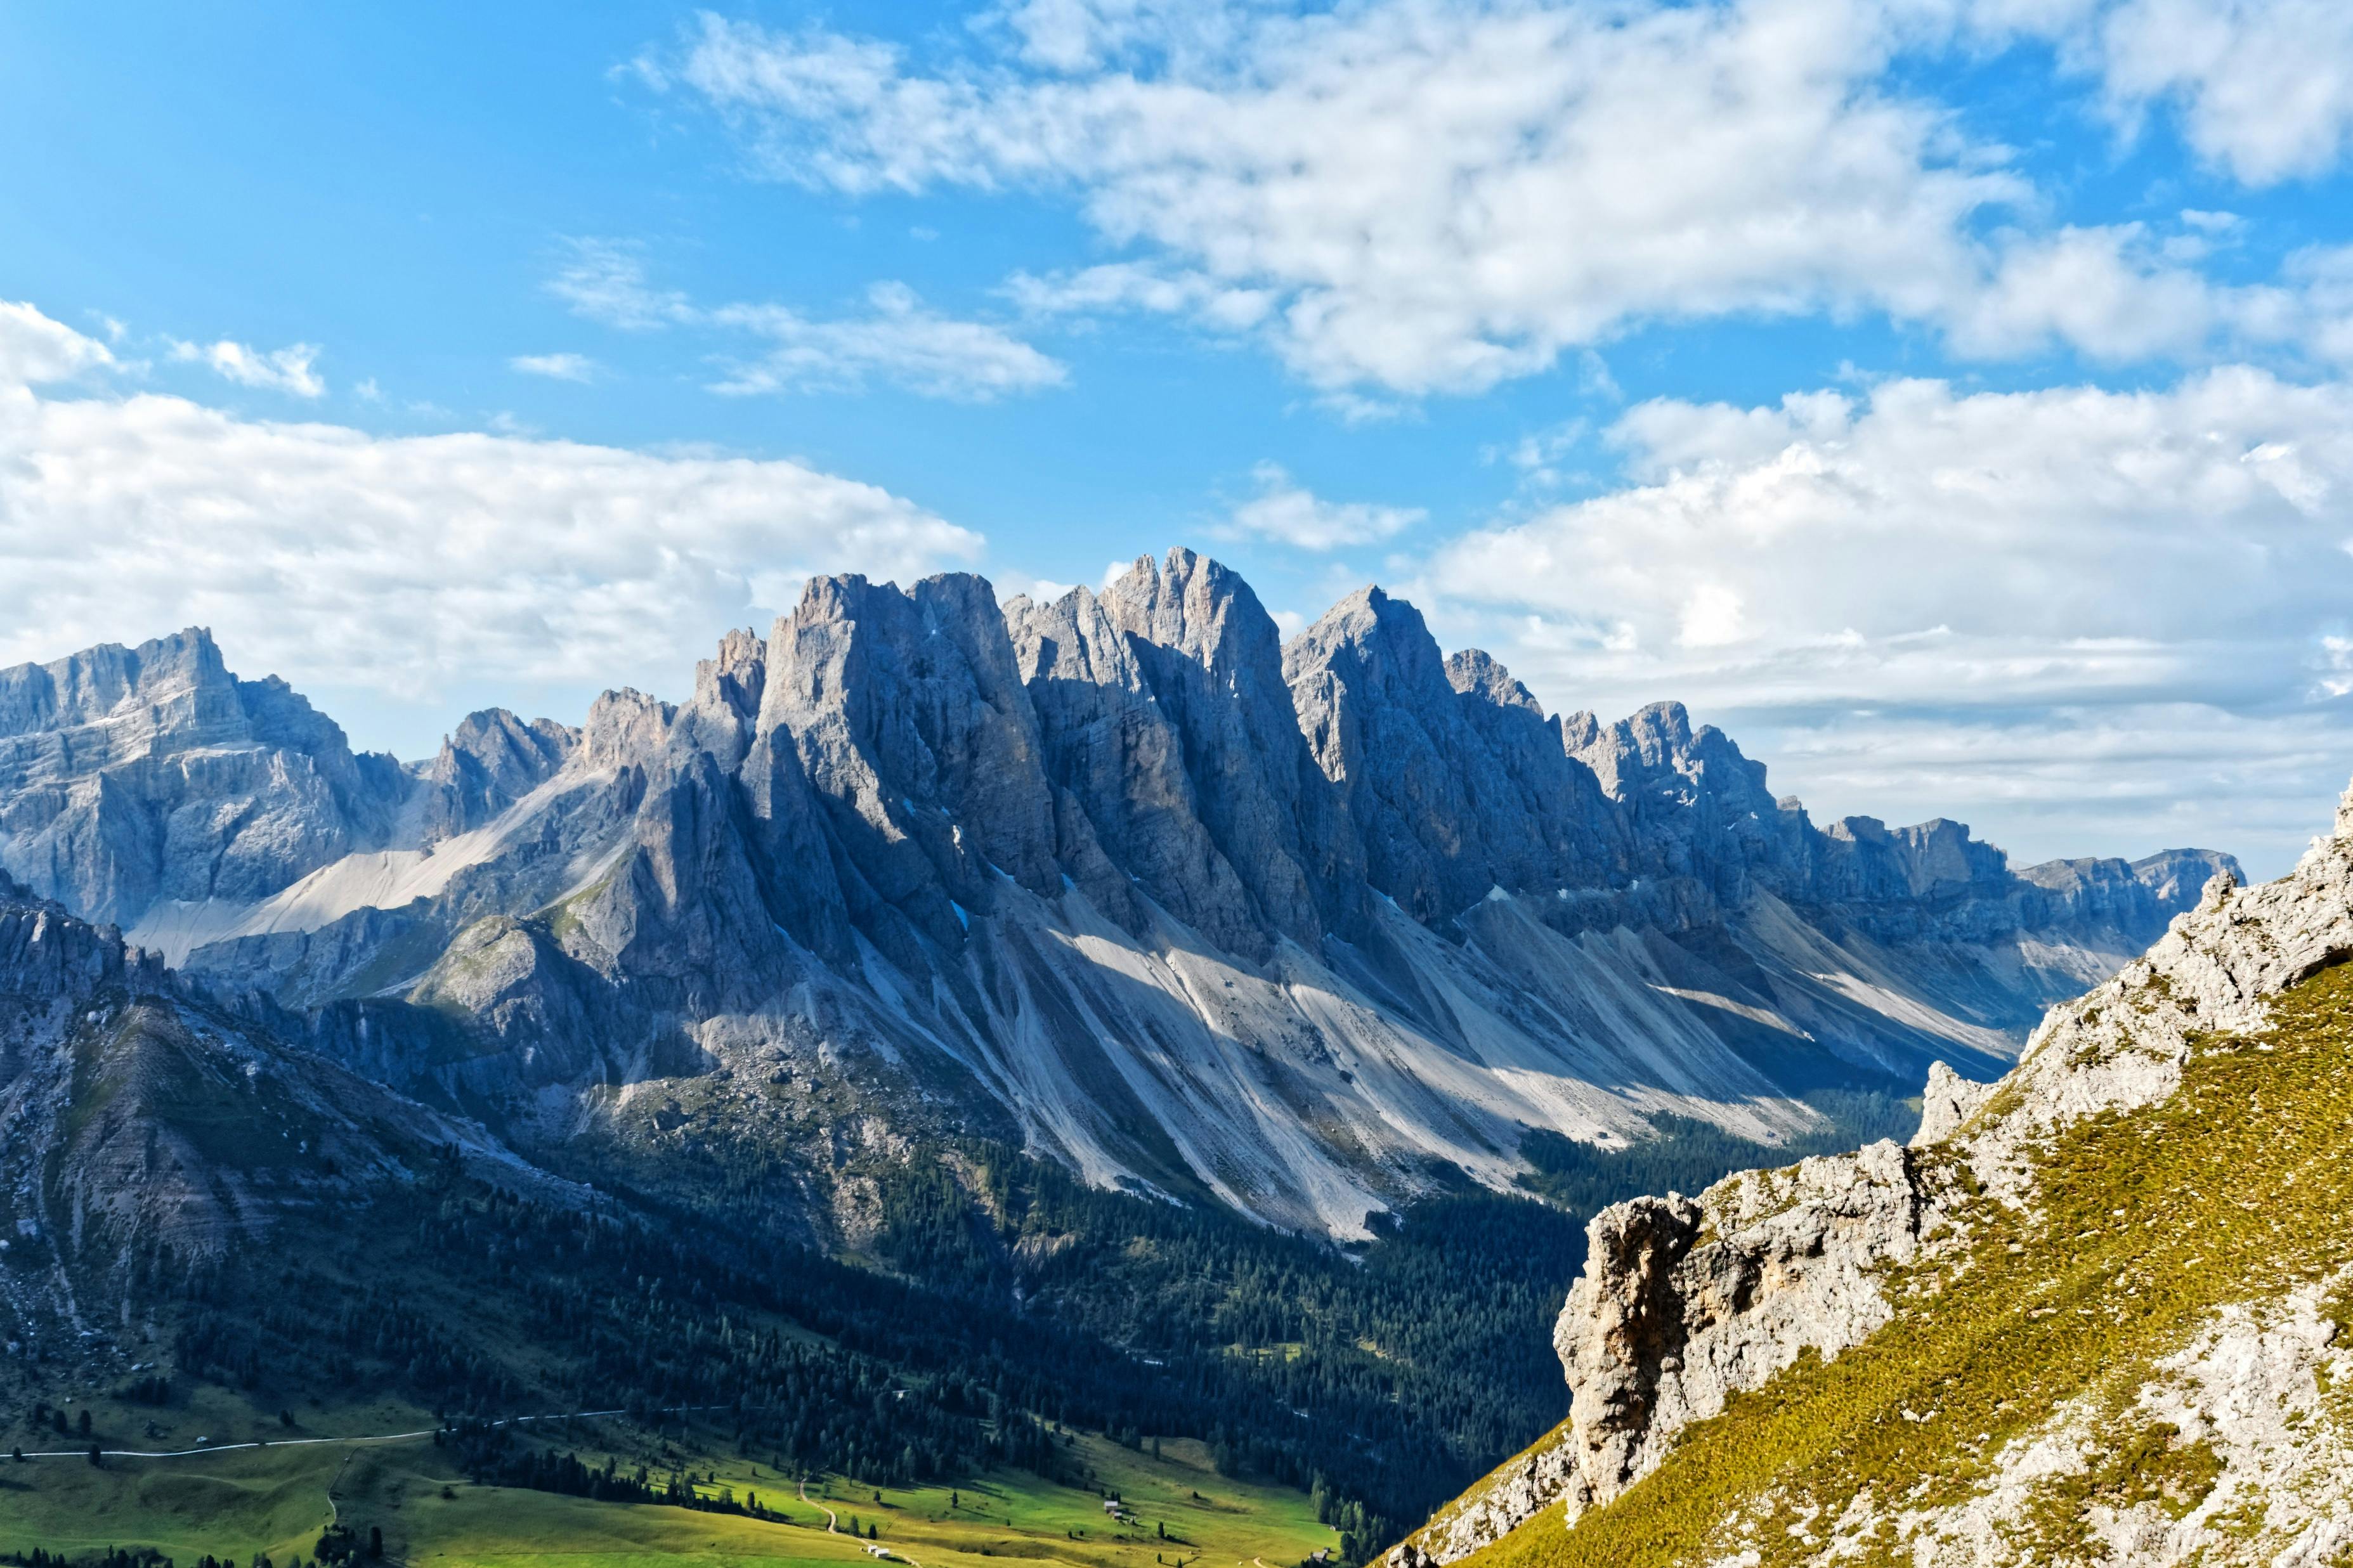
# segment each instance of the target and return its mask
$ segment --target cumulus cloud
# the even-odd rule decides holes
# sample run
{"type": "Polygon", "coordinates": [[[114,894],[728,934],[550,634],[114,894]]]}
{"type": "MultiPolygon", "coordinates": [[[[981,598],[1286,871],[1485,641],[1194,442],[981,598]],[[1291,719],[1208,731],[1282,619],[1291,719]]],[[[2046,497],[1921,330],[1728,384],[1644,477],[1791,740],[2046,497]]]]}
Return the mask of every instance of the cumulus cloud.
{"type": "Polygon", "coordinates": [[[785,461],[657,456],[609,447],[474,433],[388,438],[334,425],[251,420],[171,395],[48,396],[25,384],[102,359],[102,351],[26,306],[0,309],[0,554],[11,574],[0,621],[0,662],[50,658],[100,640],[133,641],[192,623],[212,626],[241,669],[278,671],[301,683],[426,701],[458,686],[630,681],[668,689],[719,632],[787,606],[809,573],[846,569],[907,576],[972,560],[980,539],[891,492],[785,461]]]}
{"type": "MultiPolygon", "coordinates": [[[[2054,346],[2072,346],[2095,361],[2129,362],[2155,357],[2192,355],[2218,337],[2274,342],[2289,333],[2302,309],[2294,294],[2277,288],[2219,285],[2182,261],[2184,247],[2160,242],[2141,224],[2063,228],[2050,237],[2012,237],[1987,285],[1955,312],[1951,329],[1956,347],[1987,357],[2031,353],[2054,346]]],[[[2203,254],[2211,227],[2191,225],[2189,253],[2203,254]]]]}
{"type": "Polygon", "coordinates": [[[113,363],[113,357],[103,345],[54,321],[29,305],[0,300],[0,393],[10,387],[25,387],[65,379],[113,363]]]}
{"type": "Polygon", "coordinates": [[[2340,735],[2353,585],[2353,385],[2298,384],[2260,370],[2228,366],[2146,393],[2067,387],[2020,393],[1963,393],[1940,381],[1890,381],[1862,395],[1813,392],[1759,407],[1654,400],[1631,408],[1611,430],[1630,481],[1616,490],[1464,535],[1430,556],[1420,584],[1457,637],[1501,639],[1511,661],[1558,702],[1612,710],[1670,693],[1742,719],[1744,736],[1851,782],[1903,773],[1903,785],[1842,796],[1963,811],[1969,798],[1936,748],[1971,743],[1984,753],[1978,798],[2006,817],[2027,797],[2053,811],[2068,797],[2036,787],[2061,756],[2004,781],[2003,767],[2042,730],[2080,731],[2142,759],[2129,786],[2152,798],[2195,773],[2224,734],[2301,763],[2263,788],[2298,792],[2281,819],[2310,817],[2310,790],[2341,788],[2353,742],[2340,735]]]}
{"type": "Polygon", "coordinates": [[[2033,229],[2048,202],[1993,144],[1972,141],[1947,108],[1899,83],[1907,57],[2055,40],[2071,68],[2094,71],[2119,115],[2179,101],[2193,141],[2253,180],[2327,165],[2353,117],[2353,11],[2327,0],[1379,0],[1303,15],[1288,5],[1130,0],[1013,0],[980,16],[977,53],[936,58],[815,26],[778,30],[707,15],[649,79],[699,96],[740,133],[757,166],[776,179],[858,195],[953,185],[1067,196],[1124,257],[1071,271],[1015,277],[1008,290],[1031,310],[1139,310],[1188,315],[1215,331],[1261,335],[1297,374],[1327,391],[1477,392],[1641,324],[1745,314],[1875,312],[1935,330],[1973,356],[2075,349],[2099,359],[2195,358],[2235,343],[2291,341],[2293,308],[2270,290],[2221,287],[2194,269],[2211,236],[2120,226],[2033,229]]]}
{"type": "Polygon", "coordinates": [[[591,357],[575,353],[562,352],[544,354],[515,356],[509,361],[510,368],[519,373],[545,378],[585,384],[597,380],[603,374],[603,367],[591,357]]]}
{"type": "Polygon", "coordinates": [[[2108,9],[2097,26],[2096,55],[2106,95],[2119,110],[2135,117],[2159,103],[2177,109],[2185,138],[2200,154],[2247,184],[2260,185],[2327,173],[2353,151],[2353,9],[2337,0],[2127,0],[2108,9]]]}
{"type": "MultiPolygon", "coordinates": [[[[857,192],[953,184],[1072,187],[1107,237],[1147,248],[1150,266],[1083,279],[1146,305],[1264,296],[1271,340],[1296,372],[1326,387],[1370,383],[1407,393],[1475,389],[1549,365],[1559,352],[1646,318],[1869,306],[1915,318],[1943,310],[1984,268],[1961,230],[1975,212],[2023,195],[2021,184],[1962,145],[1934,107],[1872,89],[1896,37],[1865,0],[1764,0],[1740,6],[1386,3],[1305,17],[1228,7],[1221,40],[1151,51],[1148,63],[1051,72],[913,68],[894,47],[818,30],[779,32],[705,16],[673,74],[738,124],[775,176],[857,192]]],[[[1103,47],[1051,45],[1047,52],[1068,68],[1100,60],[1103,47]]],[[[1111,19],[1128,47],[1151,18],[1124,6],[1111,19]]]]}
{"type": "Polygon", "coordinates": [[[1264,461],[1252,471],[1259,493],[1234,507],[1219,531],[1225,537],[1267,539],[1317,552],[1386,541],[1427,517],[1423,510],[1355,502],[1335,502],[1324,500],[1295,482],[1280,465],[1264,461]]]}
{"type": "Polygon", "coordinates": [[[323,395],[327,385],[313,368],[320,351],[313,345],[300,343],[272,351],[260,351],[227,339],[206,345],[175,341],[171,349],[174,360],[200,363],[237,384],[310,399],[323,395]]]}
{"type": "MultiPolygon", "coordinates": [[[[1448,591],[1589,623],[1630,626],[1643,650],[1673,647],[1695,601],[1742,605],[1740,638],[1772,658],[1851,634],[1865,647],[1942,627],[1955,638],[2038,642],[2053,652],[2040,679],[2071,680],[2072,647],[2093,670],[2126,642],[2183,649],[2206,639],[2312,638],[2353,599],[2347,500],[2353,493],[2353,388],[2298,385],[2261,371],[2235,367],[2200,374],[2161,392],[2114,392],[2087,387],[1963,395],[1941,381],[1891,381],[1861,396],[1818,392],[1759,408],[1655,400],[1630,409],[1612,430],[1634,485],[1454,541],[1432,560],[1432,579],[1448,591]]],[[[2233,681],[2247,672],[2217,667],[2210,679],[2233,681]]]]}

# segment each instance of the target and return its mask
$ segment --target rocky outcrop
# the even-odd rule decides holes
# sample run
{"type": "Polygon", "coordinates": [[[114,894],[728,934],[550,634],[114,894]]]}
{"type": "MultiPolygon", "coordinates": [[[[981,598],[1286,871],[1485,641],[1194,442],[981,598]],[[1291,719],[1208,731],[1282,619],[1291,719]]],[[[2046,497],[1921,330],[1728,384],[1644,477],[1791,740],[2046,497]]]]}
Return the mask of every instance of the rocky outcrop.
{"type": "MultiPolygon", "coordinates": [[[[1855,1153],[1729,1177],[1698,1196],[1641,1198],[1606,1209],[1590,1223],[1587,1268],[1570,1290],[1555,1333],[1571,1398],[1570,1420],[1496,1484],[1475,1490],[1389,1554],[1398,1568],[1453,1561],[1555,1507],[1570,1521],[1619,1497],[1663,1461],[1690,1426],[1723,1412],[1733,1394],[1761,1387],[1808,1352],[1831,1359],[1881,1330],[1898,1311],[1936,1312],[1933,1288],[1900,1301],[1890,1292],[1907,1267],[1964,1248],[1987,1213],[2034,1211],[2038,1161],[2057,1137],[2094,1119],[2125,1118],[2167,1102],[2202,1042],[2261,1030],[2280,994],[2353,955],[2353,791],[2330,839],[2317,840],[2289,878],[2247,889],[2225,866],[2147,952],[2079,1000],[2053,1010],[2000,1084],[1971,1084],[1939,1063],[1928,1074],[1921,1129],[1909,1148],[1880,1142],[1855,1153]]],[[[2309,1293],[2289,1303],[2254,1301],[2214,1328],[2215,1352],[2246,1323],[2315,1311],[2309,1293]]],[[[1947,1520],[1962,1562],[2008,1561],[2007,1547],[1968,1556],[1971,1530],[1998,1533],[1992,1516],[1974,1524],[1947,1520]]],[[[2189,1352],[2171,1374],[2213,1379],[2235,1367],[2189,1352]]],[[[2162,887],[2191,856],[2157,857],[2134,884],[2162,887]]],[[[2128,1561],[2171,1562],[2201,1543],[2194,1531],[2128,1561]]],[[[2074,866],[2063,875],[2116,888],[2119,879],[2074,866]]],[[[2274,1413],[2284,1433],[2295,1426],[2291,1398],[2274,1413]]]]}
{"type": "Polygon", "coordinates": [[[1589,1223],[1587,1258],[1556,1324],[1554,1341],[1569,1384],[1571,1416],[1537,1449],[1510,1467],[1511,1486],[1484,1486],[1388,1554],[1395,1568],[1449,1563],[1505,1535],[1550,1507],[1570,1519],[1609,1500],[1653,1468],[1684,1426],[1719,1413],[1731,1394],[1759,1386],[1808,1352],[1831,1355],[1883,1325],[1893,1311],[1878,1283],[1889,1267],[1912,1261],[1939,1219],[1911,1153],[1890,1142],[1852,1155],[1810,1159],[1786,1170],[1743,1173],[1694,1199],[1673,1194],[1635,1199],[1605,1209],[1589,1223]]]}

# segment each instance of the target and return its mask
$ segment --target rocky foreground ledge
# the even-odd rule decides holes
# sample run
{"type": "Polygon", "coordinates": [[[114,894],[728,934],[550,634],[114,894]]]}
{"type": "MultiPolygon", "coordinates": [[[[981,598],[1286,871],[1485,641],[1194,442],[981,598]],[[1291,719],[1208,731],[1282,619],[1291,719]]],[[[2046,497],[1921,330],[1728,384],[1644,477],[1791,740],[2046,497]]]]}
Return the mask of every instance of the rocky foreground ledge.
{"type": "Polygon", "coordinates": [[[2249,889],[2219,875],[2144,958],[2043,1021],[2014,1071],[1990,1086],[1933,1070],[1915,1141],[1726,1178],[1698,1196],[1641,1197],[1601,1212],[1556,1330],[1572,1415],[1388,1554],[1390,1568],[1451,1563],[1895,1562],[1915,1564],[2057,1562],[2344,1563],[2353,1536],[2353,984],[2328,971],[2353,953],[2353,790],[2334,826],[2285,879],[2249,889]]]}

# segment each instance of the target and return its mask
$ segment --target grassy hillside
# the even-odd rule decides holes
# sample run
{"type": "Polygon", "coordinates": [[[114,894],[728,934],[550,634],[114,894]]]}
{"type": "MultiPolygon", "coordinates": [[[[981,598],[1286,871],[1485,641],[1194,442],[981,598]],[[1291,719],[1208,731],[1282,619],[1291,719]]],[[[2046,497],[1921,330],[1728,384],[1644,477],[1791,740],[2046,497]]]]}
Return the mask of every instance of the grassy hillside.
{"type": "MultiPolygon", "coordinates": [[[[1683,1435],[1662,1466],[1622,1496],[1567,1528],[1553,1509],[1467,1561],[1473,1568],[1623,1568],[1703,1562],[1747,1547],[1765,1568],[1810,1559],[1835,1544],[1845,1560],[1872,1565],[1912,1562],[1887,1516],[1956,1504],[1978,1494],[2011,1447],[2065,1417],[2084,1421],[2094,1464],[2034,1479],[2021,1522],[2006,1528],[2021,1562],[2096,1561],[2090,1510],[2150,1504],[2179,1519],[2210,1501],[2221,1467],[2211,1448],[2147,1417],[2132,1401],[2157,1364],[2231,1303],[2271,1301],[2338,1279],[2353,1253],[2353,967],[2337,967],[2282,994],[2263,1034],[2200,1038],[2179,1093],[2161,1105],[2126,1116],[2105,1114],[2070,1129],[2040,1160],[2038,1207],[2020,1215],[1983,1198],[1965,1199],[1973,1237],[1964,1254],[1917,1266],[1887,1282],[1900,1311],[1893,1323],[1827,1364],[1813,1355],[1683,1435]]],[[[2215,1498],[2217,1528],[2258,1537],[2265,1510],[2260,1497],[2215,1498]]],[[[2321,1376],[2323,1420],[2353,1416],[2353,1392],[2321,1376]]],[[[2341,1337],[2353,1314],[2340,1284],[2329,1306],[2341,1337]]],[[[1943,1175],[1959,1194],[1968,1179],[1956,1163],[1943,1175]]]]}
{"type": "MultiPolygon", "coordinates": [[[[448,1450],[422,1438],[391,1443],[292,1444],[170,1459],[0,1461],[0,1552],[85,1552],[148,1546],[187,1564],[206,1552],[248,1563],[265,1552],[278,1563],[310,1557],[323,1528],[339,1521],[363,1541],[377,1529],[391,1561],[476,1565],[697,1562],[731,1564],[874,1563],[848,1530],[873,1526],[876,1545],[919,1568],[979,1568],[984,1559],[1012,1557],[1085,1568],[1145,1568],[1148,1564],[1264,1563],[1282,1568],[1338,1544],[1303,1493],[1219,1477],[1199,1443],[1164,1441],[1157,1458],[1092,1436],[1070,1435],[1069,1465],[1085,1485],[1051,1485],[1023,1470],[1000,1470],[951,1486],[880,1487],[839,1475],[811,1479],[807,1494],[769,1462],[726,1452],[725,1433],[701,1427],[656,1431],[613,1419],[571,1424],[533,1441],[588,1459],[690,1472],[698,1495],[757,1500],[784,1523],[664,1505],[615,1503],[469,1482],[448,1450]],[[1122,1499],[1124,1520],[1105,1514],[1102,1490],[1122,1499]]],[[[273,1416],[216,1397],[174,1423],[218,1427],[227,1441],[281,1428],[273,1416]]],[[[417,1412],[374,1406],[338,1411],[339,1422],[412,1421],[417,1412]]]]}

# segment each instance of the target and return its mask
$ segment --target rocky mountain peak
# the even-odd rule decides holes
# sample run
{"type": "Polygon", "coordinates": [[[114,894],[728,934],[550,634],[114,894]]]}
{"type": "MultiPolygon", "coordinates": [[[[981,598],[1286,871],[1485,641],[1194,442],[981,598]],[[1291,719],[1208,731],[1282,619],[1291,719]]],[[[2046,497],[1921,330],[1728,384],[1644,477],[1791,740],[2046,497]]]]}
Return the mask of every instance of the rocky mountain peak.
{"type": "MultiPolygon", "coordinates": [[[[1129,640],[1154,700],[1176,736],[1200,819],[1221,854],[1247,889],[1261,928],[1314,948],[1326,931],[1352,933],[1363,921],[1361,855],[1342,804],[1308,748],[1285,675],[1279,630],[1246,582],[1219,563],[1179,547],[1156,566],[1146,557],[1104,590],[1100,602],[1107,621],[1129,640]]],[[[1270,951],[1261,936],[1253,956],[1270,951]]]]}
{"type": "Polygon", "coordinates": [[[230,673],[208,631],[193,628],[132,647],[106,644],[56,661],[0,669],[0,861],[37,891],[92,917],[128,923],[162,900],[199,903],[215,897],[253,898],[390,832],[408,780],[392,758],[353,755],[341,729],[276,678],[242,681],[230,673]]]}
{"type": "MultiPolygon", "coordinates": [[[[2218,876],[2227,876],[2234,885],[2243,885],[2247,879],[2237,860],[2229,854],[2205,849],[2176,847],[2128,863],[2133,878],[2158,901],[2176,907],[2185,905],[2218,876]]],[[[2346,830],[2340,824],[2339,836],[2346,830]]]]}
{"type": "Polygon", "coordinates": [[[1121,629],[1148,644],[1171,650],[1204,667],[1212,680],[1240,690],[1281,669],[1280,632],[1247,582],[1220,563],[1177,546],[1158,563],[1145,556],[1103,591],[1104,610],[1121,629]]]}
{"type": "Polygon", "coordinates": [[[2174,908],[2119,861],[2036,880],[2011,874],[1955,824],[1818,832],[1724,736],[1665,704],[1615,724],[1551,718],[1500,663],[1472,649],[1445,658],[1418,610],[1376,586],[1352,595],[1286,647],[1249,585],[1216,562],[1180,549],[1103,588],[1000,605],[985,579],[959,573],[902,584],[819,576],[767,636],[729,631],[681,705],[627,689],[601,697],[578,730],[493,709],[468,717],[431,762],[382,775],[282,683],[206,675],[235,722],[213,743],[116,759],[68,725],[27,716],[25,744],[69,761],[65,783],[0,790],[0,863],[79,911],[111,914],[207,985],[291,1009],[373,1005],[403,997],[479,1038],[459,1083],[442,1047],[318,1024],[392,1081],[522,1107],[569,1129],[566,1096],[662,1064],[690,1077],[743,1069],[749,1049],[822,1050],[859,1063],[892,1122],[944,1105],[1007,1128],[1083,1173],[1345,1236],[1452,1169],[1508,1185],[1526,1129],[1613,1144],[1671,1115],[1770,1141],[1815,1124],[1799,1096],[1818,1085],[1909,1093],[1936,1055],[1981,1076],[1998,1070],[2042,1005],[2110,973],[2174,908]]]}
{"type": "Polygon", "coordinates": [[[1465,696],[1450,679],[1445,660],[1418,609],[1370,586],[1345,599],[1287,646],[1284,664],[1301,724],[1318,765],[1339,792],[1365,841],[1366,875],[1373,885],[1422,922],[1449,921],[1497,888],[1514,889],[1564,885],[1591,871],[1567,847],[1590,819],[1546,817],[1546,808],[1578,810],[1574,790],[1524,765],[1518,776],[1487,731],[1508,721],[1499,712],[1483,727],[1471,708],[1486,698],[1465,696]]]}
{"type": "Polygon", "coordinates": [[[747,719],[757,715],[765,694],[766,644],[750,628],[732,629],[722,637],[715,658],[698,663],[695,686],[697,702],[719,706],[747,719]]]}
{"type": "Polygon", "coordinates": [[[154,707],[186,694],[207,690],[231,694],[236,684],[208,628],[192,627],[130,647],[118,644],[101,644],[47,664],[27,664],[0,671],[0,735],[91,724],[132,706],[154,707]]]}
{"type": "Polygon", "coordinates": [[[554,776],[580,745],[583,733],[547,718],[526,721],[504,709],[489,709],[469,714],[445,741],[436,758],[423,770],[422,779],[434,790],[422,807],[424,840],[429,844],[483,826],[554,776]]]}
{"type": "Polygon", "coordinates": [[[593,702],[576,743],[582,761],[591,769],[605,770],[649,763],[664,750],[679,710],[675,705],[628,688],[604,692],[593,702]]]}
{"type": "Polygon", "coordinates": [[[1457,692],[1497,707],[1523,710],[1541,720],[1545,717],[1543,707],[1534,694],[1499,662],[1482,649],[1465,648],[1447,657],[1445,668],[1449,681],[1457,692]]]}

